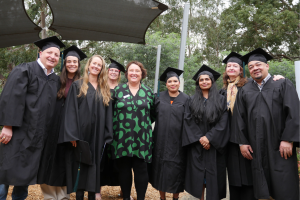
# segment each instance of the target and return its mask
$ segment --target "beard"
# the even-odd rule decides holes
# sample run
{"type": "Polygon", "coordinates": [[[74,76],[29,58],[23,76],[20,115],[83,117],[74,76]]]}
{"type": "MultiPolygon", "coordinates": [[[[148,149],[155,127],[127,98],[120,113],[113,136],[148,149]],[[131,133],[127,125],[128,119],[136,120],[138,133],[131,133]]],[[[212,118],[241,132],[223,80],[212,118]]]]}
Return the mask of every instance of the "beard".
{"type": "Polygon", "coordinates": [[[257,77],[255,77],[255,79],[260,80],[262,77],[262,75],[261,75],[257,77]]]}

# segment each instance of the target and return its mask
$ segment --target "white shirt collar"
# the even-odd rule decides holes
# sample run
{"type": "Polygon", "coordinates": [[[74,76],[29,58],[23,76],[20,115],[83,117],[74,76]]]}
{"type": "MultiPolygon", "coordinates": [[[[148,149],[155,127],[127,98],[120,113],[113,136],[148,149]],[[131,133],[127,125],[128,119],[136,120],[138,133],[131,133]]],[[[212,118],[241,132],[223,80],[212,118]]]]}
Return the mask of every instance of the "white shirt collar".
{"type": "Polygon", "coordinates": [[[46,76],[48,76],[52,74],[53,72],[54,74],[54,68],[52,68],[50,73],[48,75],[47,73],[47,69],[42,63],[38,57],[38,60],[37,61],[40,66],[44,72],[46,76]]]}

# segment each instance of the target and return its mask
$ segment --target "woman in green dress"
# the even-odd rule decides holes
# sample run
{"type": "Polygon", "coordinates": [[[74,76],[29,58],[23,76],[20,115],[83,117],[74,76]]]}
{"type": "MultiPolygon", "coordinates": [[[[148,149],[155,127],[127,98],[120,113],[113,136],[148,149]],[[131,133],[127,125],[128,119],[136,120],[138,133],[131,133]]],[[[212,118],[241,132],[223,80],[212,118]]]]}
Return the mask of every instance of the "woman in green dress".
{"type": "Polygon", "coordinates": [[[129,200],[130,198],[132,179],[132,168],[135,174],[134,178],[137,195],[137,200],[141,200],[144,199],[148,184],[147,163],[151,163],[152,159],[152,128],[151,124],[154,119],[154,96],[152,90],[140,82],[146,77],[147,72],[142,63],[135,61],[131,61],[126,67],[126,71],[125,75],[128,80],[127,83],[117,86],[113,95],[114,102],[113,125],[113,130],[114,132],[112,145],[112,158],[116,160],[119,171],[119,180],[121,188],[123,192],[123,200],[129,200]]]}

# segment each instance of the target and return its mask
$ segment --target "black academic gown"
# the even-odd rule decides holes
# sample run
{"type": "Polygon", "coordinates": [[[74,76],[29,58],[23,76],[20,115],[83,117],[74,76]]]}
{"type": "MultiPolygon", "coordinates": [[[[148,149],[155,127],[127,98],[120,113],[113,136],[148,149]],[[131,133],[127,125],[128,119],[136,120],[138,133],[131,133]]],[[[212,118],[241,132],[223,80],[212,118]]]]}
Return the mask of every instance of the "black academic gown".
{"type": "Polygon", "coordinates": [[[226,146],[229,140],[230,135],[228,127],[228,115],[226,102],[226,98],[220,95],[220,100],[222,101],[223,109],[222,115],[218,122],[214,125],[207,123],[204,115],[203,121],[197,124],[191,114],[189,104],[190,106],[191,99],[187,102],[187,106],[185,106],[184,123],[183,130],[182,145],[187,147],[187,162],[185,178],[185,190],[192,195],[198,198],[201,198],[204,181],[204,177],[206,180],[206,196],[207,200],[218,200],[226,197],[226,146]],[[203,136],[206,136],[210,142],[211,146],[209,150],[205,150],[198,140],[203,136]]]}
{"type": "Polygon", "coordinates": [[[36,61],[35,62],[25,63],[15,67],[10,74],[0,97],[0,125],[13,126],[13,133],[11,141],[7,144],[0,144],[0,184],[3,184],[19,186],[36,184],[39,165],[45,139],[51,126],[50,120],[52,117],[56,99],[57,92],[60,86],[59,77],[54,73],[46,77],[44,72],[36,61]]]}
{"type": "Polygon", "coordinates": [[[277,200],[299,200],[299,181],[297,165],[297,156],[294,144],[293,156],[286,160],[280,156],[279,147],[282,140],[286,141],[299,142],[299,101],[294,85],[287,79],[275,81],[270,78],[261,91],[253,81],[239,90],[233,113],[233,119],[236,123],[232,124],[233,131],[230,139],[233,143],[251,145],[253,151],[251,164],[253,177],[253,182],[255,197],[259,199],[265,199],[271,196],[277,200]]]}
{"type": "MultiPolygon", "coordinates": [[[[111,158],[111,148],[110,144],[106,144],[105,147],[102,157],[101,164],[101,186],[119,186],[119,172],[117,167],[116,160],[112,159],[111,158]]],[[[112,97],[115,89],[110,89],[111,95],[112,97]]]]}
{"type": "MultiPolygon", "coordinates": [[[[76,141],[81,140],[89,143],[93,165],[80,164],[80,171],[78,189],[82,189],[86,191],[95,192],[100,192],[100,166],[103,148],[105,143],[111,143],[113,135],[112,122],[112,109],[111,100],[109,106],[105,106],[102,101],[102,99],[97,99],[96,95],[96,91],[92,85],[88,83],[87,96],[76,97],[79,93],[82,81],[81,79],[73,83],[70,88],[68,94],[65,105],[66,109],[65,113],[64,134],[61,140],[64,142],[76,141]]],[[[76,180],[78,171],[79,163],[75,158],[74,151],[75,146],[66,154],[67,166],[67,192],[72,193],[76,180]]]]}
{"type": "Polygon", "coordinates": [[[66,160],[65,156],[66,152],[66,148],[71,148],[71,143],[66,143],[58,144],[59,135],[62,135],[64,130],[64,120],[65,111],[64,106],[65,102],[65,98],[60,98],[62,99],[57,99],[56,104],[54,110],[54,116],[51,120],[51,125],[48,136],[45,143],[45,146],[42,153],[38,175],[37,184],[46,184],[52,186],[66,186],[66,160]]]}
{"type": "MultiPolygon", "coordinates": [[[[240,151],[239,144],[231,143],[233,142],[228,142],[227,149],[227,168],[229,185],[234,186],[240,187],[244,185],[247,186],[251,186],[253,185],[252,174],[251,165],[251,161],[243,157],[240,151]]],[[[229,124],[235,123],[235,121],[232,121],[232,117],[231,110],[228,110],[228,116],[229,124]]],[[[227,90],[221,88],[220,92],[227,100],[227,90]]],[[[234,131],[230,127],[230,132],[234,131]]],[[[238,92],[240,89],[240,87],[238,87],[238,92]]]]}
{"type": "Polygon", "coordinates": [[[189,97],[189,96],[181,92],[174,100],[172,105],[170,101],[169,91],[165,91],[160,93],[159,97],[157,97],[155,101],[156,115],[155,127],[153,135],[154,143],[153,151],[152,170],[150,182],[155,189],[165,192],[172,193],[176,193],[183,192],[184,188],[184,182],[185,168],[186,162],[185,157],[186,157],[184,149],[182,146],[182,135],[185,104],[189,97]]]}

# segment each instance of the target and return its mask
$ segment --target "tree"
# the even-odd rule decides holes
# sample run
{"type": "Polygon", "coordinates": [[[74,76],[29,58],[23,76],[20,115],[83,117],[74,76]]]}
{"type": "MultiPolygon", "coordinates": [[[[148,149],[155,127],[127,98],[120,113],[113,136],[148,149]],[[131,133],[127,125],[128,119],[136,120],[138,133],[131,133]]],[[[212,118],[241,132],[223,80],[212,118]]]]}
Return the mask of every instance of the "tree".
{"type": "Polygon", "coordinates": [[[292,0],[266,0],[262,1],[256,0],[231,0],[231,6],[222,13],[221,21],[221,25],[227,28],[233,37],[232,43],[229,48],[236,51],[250,51],[258,47],[261,47],[265,49],[277,60],[284,58],[291,60],[295,60],[300,58],[299,54],[300,42],[300,25],[299,16],[300,3],[294,4],[292,0]]]}

